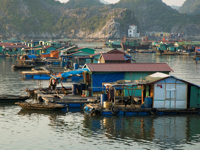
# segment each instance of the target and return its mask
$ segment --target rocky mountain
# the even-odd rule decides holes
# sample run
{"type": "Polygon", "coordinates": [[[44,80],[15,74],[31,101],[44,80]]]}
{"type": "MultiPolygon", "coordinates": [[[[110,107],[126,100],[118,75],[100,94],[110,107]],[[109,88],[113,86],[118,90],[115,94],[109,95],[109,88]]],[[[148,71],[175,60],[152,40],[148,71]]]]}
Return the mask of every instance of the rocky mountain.
{"type": "Polygon", "coordinates": [[[109,4],[107,1],[101,0],[100,1],[105,4],[109,4]]]}
{"type": "Polygon", "coordinates": [[[120,0],[119,3],[106,5],[99,0],[70,0],[66,3],[60,3],[59,1],[51,0],[0,0],[0,37],[43,38],[60,38],[64,37],[75,38],[120,38],[127,34],[128,26],[133,24],[137,25],[140,33],[144,34],[147,32],[159,31],[168,32],[187,32],[187,35],[196,35],[200,34],[200,18],[198,15],[194,16],[190,16],[185,14],[180,14],[177,10],[173,9],[162,2],[162,0],[120,0]]]}
{"type": "Polygon", "coordinates": [[[141,33],[156,31],[163,32],[168,32],[183,33],[187,32],[187,35],[199,35],[200,33],[199,23],[200,19],[198,19],[198,16],[192,17],[188,15],[182,14],[180,14],[177,10],[173,9],[169,6],[162,2],[162,0],[121,0],[116,4],[112,5],[112,8],[125,8],[130,10],[133,11],[138,21],[138,25],[140,29],[141,33]]]}
{"type": "Polygon", "coordinates": [[[178,11],[180,11],[178,10],[182,7],[173,5],[170,7],[178,11]]]}
{"type": "Polygon", "coordinates": [[[66,8],[68,9],[83,8],[89,8],[95,6],[99,6],[97,7],[103,6],[103,3],[100,2],[100,0],[69,0],[67,3],[66,8]]]}
{"type": "Polygon", "coordinates": [[[179,10],[179,12],[183,14],[194,15],[200,15],[200,1],[198,0],[186,0],[182,6],[179,10]]]}

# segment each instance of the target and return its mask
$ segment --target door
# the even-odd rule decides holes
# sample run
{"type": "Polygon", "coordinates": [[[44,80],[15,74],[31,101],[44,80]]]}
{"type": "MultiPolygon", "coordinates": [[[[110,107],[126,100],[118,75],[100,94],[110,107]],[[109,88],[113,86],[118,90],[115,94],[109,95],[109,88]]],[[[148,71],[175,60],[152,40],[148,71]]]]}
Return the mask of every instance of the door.
{"type": "Polygon", "coordinates": [[[171,109],[177,108],[176,107],[176,97],[175,93],[176,95],[175,84],[166,84],[165,99],[164,104],[164,108],[171,109]]]}

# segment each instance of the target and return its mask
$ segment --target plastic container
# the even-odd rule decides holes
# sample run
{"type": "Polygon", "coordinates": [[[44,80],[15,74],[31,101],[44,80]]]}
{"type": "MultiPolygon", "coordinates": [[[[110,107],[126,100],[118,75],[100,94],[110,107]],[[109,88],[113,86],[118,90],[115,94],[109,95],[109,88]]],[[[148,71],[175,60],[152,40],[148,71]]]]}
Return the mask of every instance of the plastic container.
{"type": "Polygon", "coordinates": [[[107,101],[107,94],[101,94],[100,97],[100,102],[101,106],[103,106],[105,101],[107,101]]]}
{"type": "Polygon", "coordinates": [[[72,87],[72,93],[73,95],[77,95],[78,85],[79,84],[73,84],[72,87]]]}
{"type": "Polygon", "coordinates": [[[149,96],[145,98],[145,100],[144,107],[147,108],[152,108],[152,97],[149,96]]]}
{"type": "Polygon", "coordinates": [[[74,70],[78,69],[79,67],[80,66],[76,63],[74,63],[74,70]]]}

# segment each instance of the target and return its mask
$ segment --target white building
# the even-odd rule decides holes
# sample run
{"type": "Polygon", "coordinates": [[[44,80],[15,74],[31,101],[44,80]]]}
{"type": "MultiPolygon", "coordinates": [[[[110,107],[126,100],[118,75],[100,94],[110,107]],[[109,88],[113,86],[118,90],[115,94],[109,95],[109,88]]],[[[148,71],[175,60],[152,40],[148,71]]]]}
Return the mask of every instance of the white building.
{"type": "Polygon", "coordinates": [[[140,33],[137,33],[137,26],[135,25],[130,25],[128,31],[128,37],[139,37],[140,35],[140,33]]]}

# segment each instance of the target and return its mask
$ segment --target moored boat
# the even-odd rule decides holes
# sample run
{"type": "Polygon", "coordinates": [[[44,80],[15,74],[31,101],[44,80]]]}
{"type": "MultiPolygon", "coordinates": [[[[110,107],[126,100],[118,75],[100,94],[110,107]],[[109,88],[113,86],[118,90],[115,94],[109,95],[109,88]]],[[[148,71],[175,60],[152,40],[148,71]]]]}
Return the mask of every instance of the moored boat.
{"type": "Polygon", "coordinates": [[[16,104],[20,106],[20,107],[24,109],[39,110],[57,110],[65,108],[66,106],[64,105],[52,103],[44,104],[46,103],[37,103],[23,102],[16,102],[18,103],[14,103],[16,104]]]}
{"type": "Polygon", "coordinates": [[[12,67],[10,68],[15,69],[31,69],[35,67],[35,65],[12,65],[12,67]]]}
{"type": "Polygon", "coordinates": [[[0,95],[0,103],[9,103],[13,102],[14,103],[15,102],[28,100],[27,99],[30,97],[28,96],[14,95],[0,95]]]}

